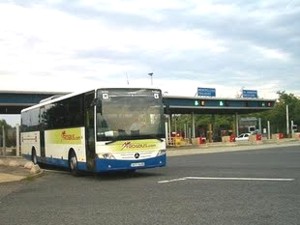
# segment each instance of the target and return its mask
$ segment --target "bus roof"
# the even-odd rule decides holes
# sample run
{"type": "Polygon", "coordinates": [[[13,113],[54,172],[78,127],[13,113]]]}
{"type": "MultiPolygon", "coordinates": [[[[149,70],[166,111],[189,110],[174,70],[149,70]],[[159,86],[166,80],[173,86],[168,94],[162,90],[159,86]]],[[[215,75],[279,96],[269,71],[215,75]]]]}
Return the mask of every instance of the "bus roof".
{"type": "Polygon", "coordinates": [[[90,89],[85,91],[75,92],[64,95],[55,95],[45,99],[42,99],[39,103],[21,110],[21,113],[36,108],[52,103],[53,103],[66,99],[79,95],[93,91],[99,90],[102,89],[140,89],[157,90],[161,90],[158,88],[140,87],[135,87],[129,86],[131,87],[103,87],[94,89],[90,89]]]}

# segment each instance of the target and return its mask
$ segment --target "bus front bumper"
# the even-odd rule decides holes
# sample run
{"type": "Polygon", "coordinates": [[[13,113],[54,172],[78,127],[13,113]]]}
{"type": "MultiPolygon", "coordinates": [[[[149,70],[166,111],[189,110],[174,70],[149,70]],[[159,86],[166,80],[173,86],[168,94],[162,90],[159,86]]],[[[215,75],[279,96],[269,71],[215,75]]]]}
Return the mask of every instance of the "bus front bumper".
{"type": "Polygon", "coordinates": [[[95,172],[100,172],[124,170],[131,170],[144,169],[149,168],[162,167],[166,166],[166,154],[160,156],[152,158],[147,159],[135,160],[125,160],[105,159],[101,159],[97,158],[95,161],[95,172]]]}

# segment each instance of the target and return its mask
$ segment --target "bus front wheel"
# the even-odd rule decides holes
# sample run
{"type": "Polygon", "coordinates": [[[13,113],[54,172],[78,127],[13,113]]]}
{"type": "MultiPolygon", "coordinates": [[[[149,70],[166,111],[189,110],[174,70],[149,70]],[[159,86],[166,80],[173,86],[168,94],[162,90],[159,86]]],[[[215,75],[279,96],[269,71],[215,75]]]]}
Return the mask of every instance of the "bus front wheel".
{"type": "Polygon", "coordinates": [[[74,175],[78,175],[78,163],[76,155],[74,151],[71,151],[69,154],[69,168],[73,176],[74,175]]]}

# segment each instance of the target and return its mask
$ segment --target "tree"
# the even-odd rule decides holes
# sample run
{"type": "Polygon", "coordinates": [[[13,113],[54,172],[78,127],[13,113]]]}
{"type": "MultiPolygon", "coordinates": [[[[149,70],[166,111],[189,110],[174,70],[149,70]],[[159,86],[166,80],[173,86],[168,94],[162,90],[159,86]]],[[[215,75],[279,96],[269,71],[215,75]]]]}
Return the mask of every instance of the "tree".
{"type": "Polygon", "coordinates": [[[265,124],[269,121],[270,121],[271,127],[271,132],[274,133],[285,133],[286,131],[286,107],[288,104],[289,112],[289,119],[294,121],[294,124],[300,124],[300,99],[293,94],[288,94],[284,92],[286,91],[279,91],[277,92],[278,96],[279,96],[274,108],[265,112],[256,114],[256,116],[262,118],[262,123],[265,124]]]}

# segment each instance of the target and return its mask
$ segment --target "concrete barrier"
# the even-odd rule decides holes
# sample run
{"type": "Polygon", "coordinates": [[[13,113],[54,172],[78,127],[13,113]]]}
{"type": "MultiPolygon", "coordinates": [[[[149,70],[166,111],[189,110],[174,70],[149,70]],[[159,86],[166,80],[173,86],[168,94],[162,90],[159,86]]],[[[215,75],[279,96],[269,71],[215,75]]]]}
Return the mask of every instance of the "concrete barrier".
{"type": "Polygon", "coordinates": [[[293,134],[293,138],[297,140],[300,140],[300,132],[296,132],[293,134]]]}
{"type": "Polygon", "coordinates": [[[284,134],[282,133],[275,133],[277,134],[272,134],[272,139],[274,139],[279,140],[284,138],[284,134]]]}
{"type": "Polygon", "coordinates": [[[230,142],[230,136],[223,136],[222,138],[222,142],[225,143],[230,142]]]}

